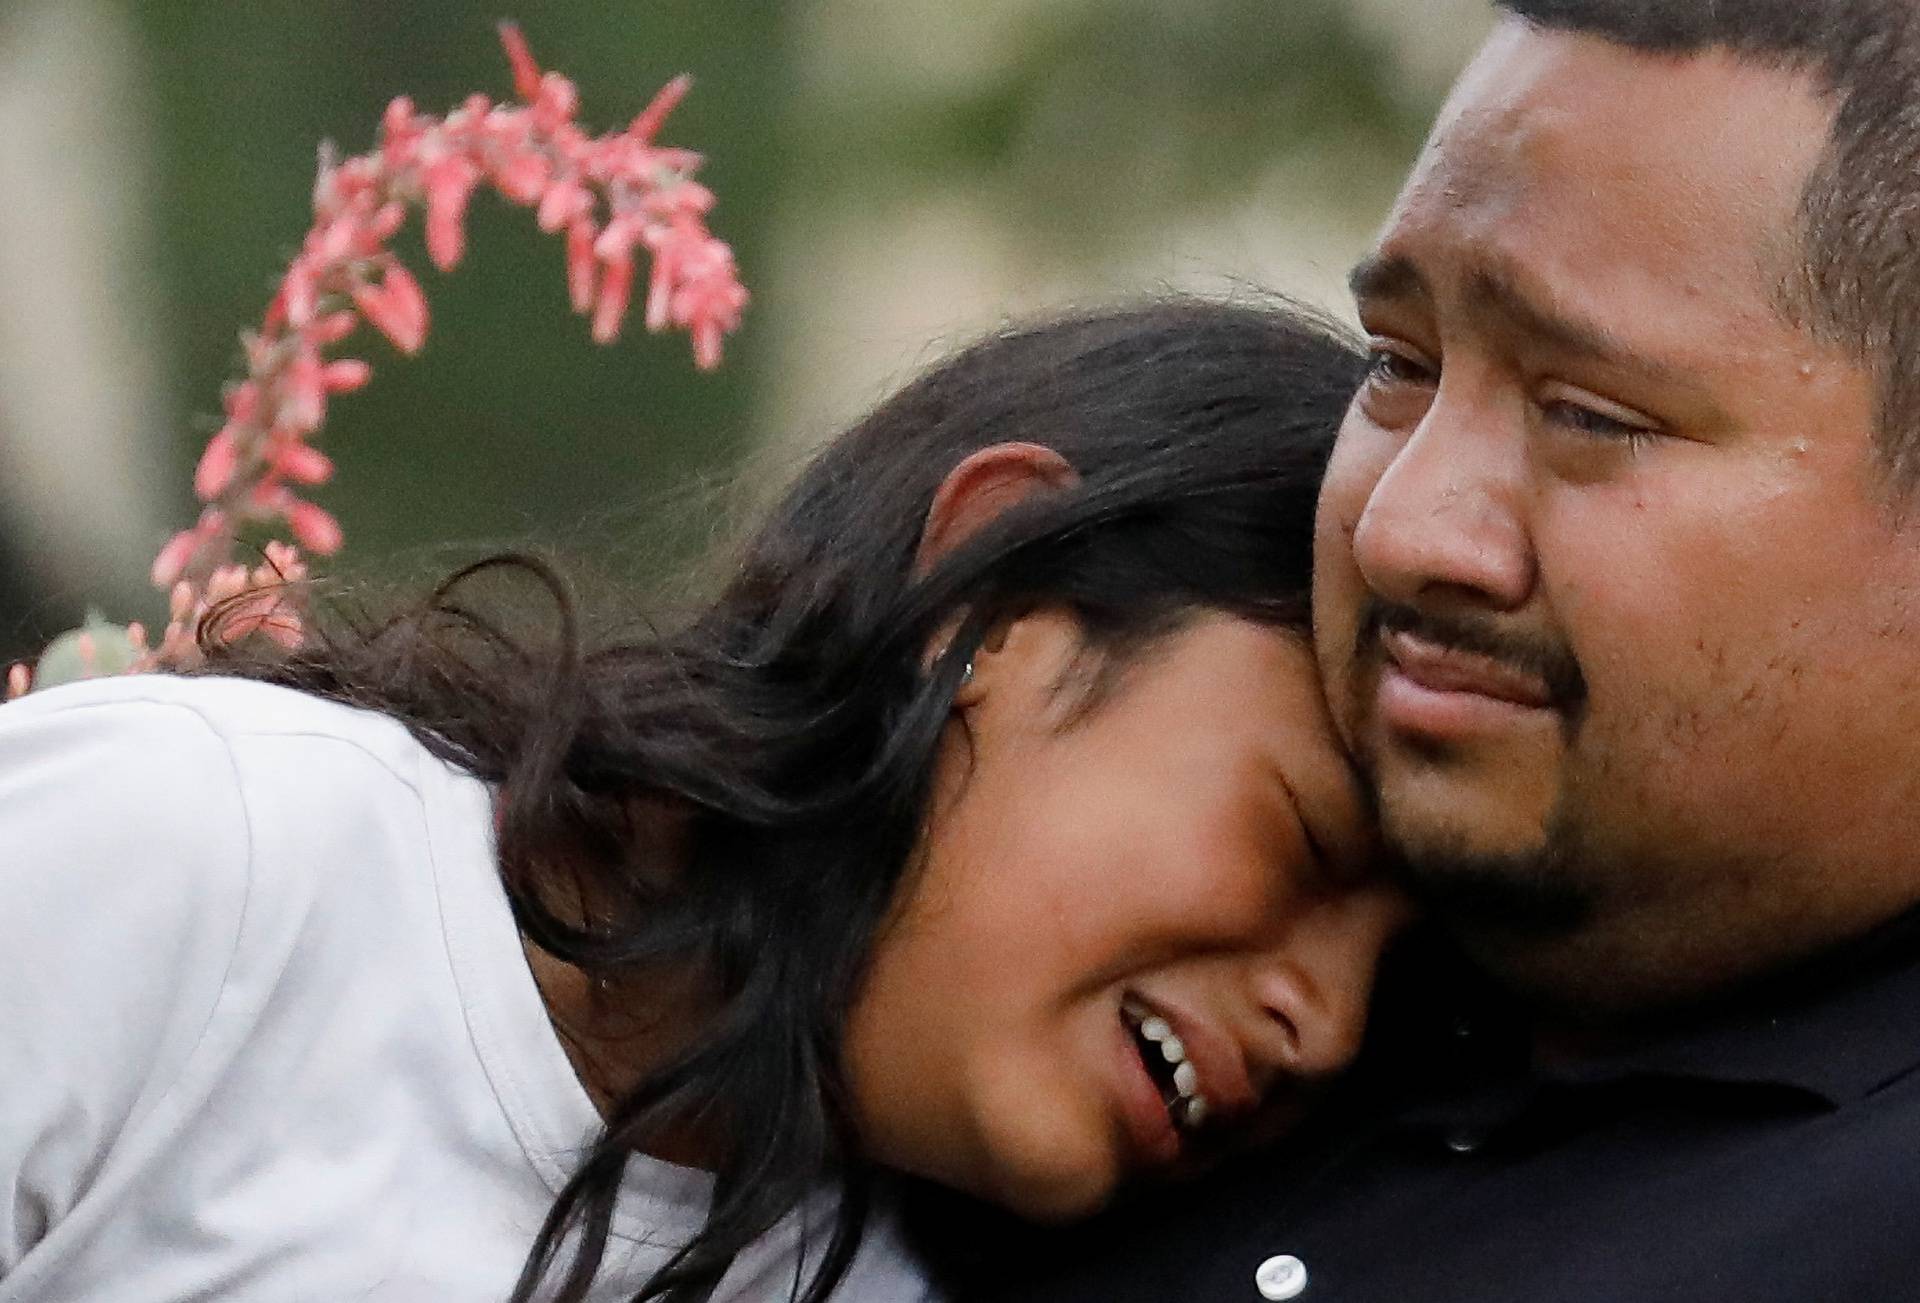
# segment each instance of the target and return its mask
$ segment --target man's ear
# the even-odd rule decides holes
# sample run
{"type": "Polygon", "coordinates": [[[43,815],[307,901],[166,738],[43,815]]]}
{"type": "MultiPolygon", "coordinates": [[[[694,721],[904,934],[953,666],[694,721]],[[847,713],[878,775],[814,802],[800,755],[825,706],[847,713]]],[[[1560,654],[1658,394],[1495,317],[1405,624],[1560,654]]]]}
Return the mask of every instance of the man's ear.
{"type": "Polygon", "coordinates": [[[1008,510],[1039,493],[1071,488],[1080,478],[1069,462],[1055,450],[1033,443],[1006,443],[988,446],[969,455],[949,472],[936,492],[927,515],[915,561],[916,572],[922,573],[955,550],[1008,510]]]}

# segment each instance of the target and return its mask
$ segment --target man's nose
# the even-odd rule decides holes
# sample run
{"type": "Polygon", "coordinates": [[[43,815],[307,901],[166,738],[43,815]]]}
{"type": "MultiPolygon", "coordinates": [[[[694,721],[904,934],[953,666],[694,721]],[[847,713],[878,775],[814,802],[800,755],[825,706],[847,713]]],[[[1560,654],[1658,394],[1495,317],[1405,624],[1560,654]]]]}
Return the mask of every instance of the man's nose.
{"type": "Polygon", "coordinates": [[[1446,595],[1478,607],[1508,610],[1524,605],[1534,584],[1535,562],[1523,511],[1527,469],[1524,430],[1503,428],[1509,423],[1481,405],[1450,399],[1444,387],[1421,423],[1393,455],[1372,490],[1356,526],[1352,543],[1355,560],[1370,589],[1388,600],[1411,606],[1446,595]]]}

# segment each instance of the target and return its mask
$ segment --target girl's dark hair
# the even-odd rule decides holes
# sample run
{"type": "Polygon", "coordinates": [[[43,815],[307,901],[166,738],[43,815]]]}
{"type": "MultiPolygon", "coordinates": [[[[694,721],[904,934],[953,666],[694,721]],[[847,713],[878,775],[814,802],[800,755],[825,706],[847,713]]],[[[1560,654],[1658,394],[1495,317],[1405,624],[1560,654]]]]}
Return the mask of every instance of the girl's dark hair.
{"type": "Polygon", "coordinates": [[[679,1303],[706,1299],[739,1251],[830,1181],[843,1195],[802,1298],[820,1303],[844,1275],[862,1238],[871,1182],[848,1106],[840,1037],[875,939],[920,848],[936,752],[963,667],[993,622],[1042,606],[1077,614],[1090,652],[1112,663],[1198,610],[1306,629],[1314,504],[1328,449],[1363,362],[1339,329],[1296,309],[1177,300],[1020,327],[974,345],[912,382],[818,454],[756,532],[718,595],[673,630],[586,647],[564,585],[540,560],[498,557],[454,574],[420,607],[387,622],[356,621],[290,660],[264,664],[214,654],[214,669],[264,677],[400,716],[433,750],[500,788],[500,866],[517,921],[533,944],[594,978],[696,972],[710,984],[717,1013],[688,1046],[629,1090],[551,1210],[513,1298],[583,1300],[605,1252],[625,1162],[677,1126],[721,1137],[707,1221],[637,1297],[679,1303]],[[1079,472],[1074,486],[1033,496],[923,574],[915,555],[937,485],[970,452],[1007,441],[1052,447],[1079,472]],[[557,602],[557,633],[532,640],[506,632],[464,603],[475,575],[504,568],[535,576],[557,602]],[[652,835],[665,811],[680,821],[671,853],[652,835]]]}

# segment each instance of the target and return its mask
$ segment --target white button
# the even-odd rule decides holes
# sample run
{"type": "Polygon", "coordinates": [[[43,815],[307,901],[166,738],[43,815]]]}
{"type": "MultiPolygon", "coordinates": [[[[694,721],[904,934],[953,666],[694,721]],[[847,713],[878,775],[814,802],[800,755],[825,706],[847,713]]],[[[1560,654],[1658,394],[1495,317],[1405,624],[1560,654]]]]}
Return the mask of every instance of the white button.
{"type": "Polygon", "coordinates": [[[1278,1303],[1296,1298],[1304,1292],[1307,1284],[1307,1269],[1300,1259],[1292,1255],[1278,1255],[1268,1259],[1259,1266],[1255,1274],[1256,1287],[1263,1298],[1278,1303]]]}

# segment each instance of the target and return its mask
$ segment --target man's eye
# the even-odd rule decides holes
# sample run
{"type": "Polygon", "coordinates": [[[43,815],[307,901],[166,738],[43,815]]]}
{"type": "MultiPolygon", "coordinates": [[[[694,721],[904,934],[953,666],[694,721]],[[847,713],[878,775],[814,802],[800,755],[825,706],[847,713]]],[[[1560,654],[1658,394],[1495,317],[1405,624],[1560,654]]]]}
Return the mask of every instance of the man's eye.
{"type": "Polygon", "coordinates": [[[1545,414],[1552,421],[1574,432],[1591,438],[1636,444],[1652,437],[1656,432],[1644,426],[1632,423],[1582,405],[1566,402],[1554,402],[1546,405],[1545,414]]]}
{"type": "Polygon", "coordinates": [[[1429,368],[1398,351],[1375,346],[1369,353],[1367,374],[1369,381],[1390,385],[1405,384],[1414,385],[1430,383],[1432,378],[1429,368]]]}

